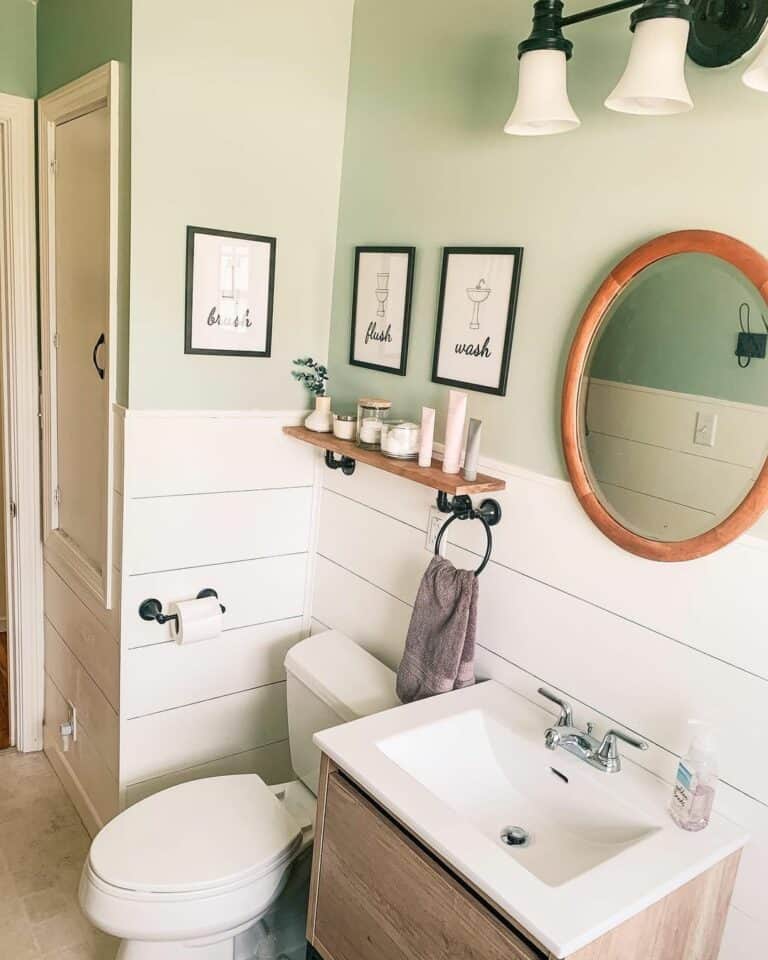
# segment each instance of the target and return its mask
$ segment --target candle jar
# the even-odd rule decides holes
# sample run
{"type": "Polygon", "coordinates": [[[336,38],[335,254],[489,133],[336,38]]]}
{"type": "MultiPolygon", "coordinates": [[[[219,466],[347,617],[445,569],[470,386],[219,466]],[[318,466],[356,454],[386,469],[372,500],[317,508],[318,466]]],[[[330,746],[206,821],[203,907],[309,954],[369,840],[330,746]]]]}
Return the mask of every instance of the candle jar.
{"type": "Polygon", "coordinates": [[[365,398],[358,401],[357,416],[357,445],[366,449],[380,449],[382,423],[388,415],[391,408],[391,402],[386,400],[365,398]]]}
{"type": "Polygon", "coordinates": [[[357,415],[333,415],[333,433],[336,438],[351,441],[355,440],[357,424],[357,415]]]}
{"type": "Polygon", "coordinates": [[[416,422],[401,420],[387,420],[382,424],[381,435],[381,452],[392,458],[412,460],[418,458],[420,448],[421,432],[420,427],[416,422]]]}

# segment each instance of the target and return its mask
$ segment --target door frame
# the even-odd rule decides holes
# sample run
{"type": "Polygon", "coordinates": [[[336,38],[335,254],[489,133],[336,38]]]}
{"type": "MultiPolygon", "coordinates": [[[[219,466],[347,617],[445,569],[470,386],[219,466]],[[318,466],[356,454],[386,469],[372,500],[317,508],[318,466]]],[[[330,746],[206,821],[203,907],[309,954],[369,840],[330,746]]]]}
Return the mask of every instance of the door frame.
{"type": "Polygon", "coordinates": [[[113,582],[112,559],[113,554],[114,408],[116,397],[116,357],[118,294],[118,218],[119,206],[118,183],[119,153],[119,63],[111,61],[38,100],[39,209],[40,241],[40,299],[42,379],[41,402],[43,436],[42,461],[43,539],[46,558],[64,574],[74,573],[103,608],[112,609],[113,582]],[[56,126],[104,107],[108,109],[110,130],[109,163],[108,267],[108,316],[105,323],[107,455],[105,518],[105,538],[102,570],[98,570],[69,538],[59,530],[57,491],[57,443],[55,410],[56,378],[55,173],[56,126]]]}
{"type": "Polygon", "coordinates": [[[0,179],[0,242],[3,254],[0,258],[0,346],[2,370],[2,408],[4,463],[3,494],[0,506],[7,518],[5,550],[7,585],[11,745],[22,751],[41,750],[43,745],[44,678],[43,564],[41,534],[39,433],[39,364],[37,318],[36,258],[34,100],[0,93],[0,163],[4,175],[0,179]]]}

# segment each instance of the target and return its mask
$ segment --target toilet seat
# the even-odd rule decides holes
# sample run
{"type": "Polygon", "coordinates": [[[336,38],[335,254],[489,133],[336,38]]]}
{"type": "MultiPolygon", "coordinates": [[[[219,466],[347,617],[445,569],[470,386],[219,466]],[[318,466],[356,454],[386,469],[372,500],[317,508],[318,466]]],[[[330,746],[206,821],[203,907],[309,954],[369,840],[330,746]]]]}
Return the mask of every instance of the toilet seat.
{"type": "Polygon", "coordinates": [[[188,899],[211,896],[251,884],[268,875],[280,872],[295,856],[302,842],[302,829],[260,777],[250,774],[211,778],[187,782],[158,793],[121,813],[100,832],[92,845],[87,867],[94,882],[109,889],[114,897],[122,894],[128,899],[188,899]]]}

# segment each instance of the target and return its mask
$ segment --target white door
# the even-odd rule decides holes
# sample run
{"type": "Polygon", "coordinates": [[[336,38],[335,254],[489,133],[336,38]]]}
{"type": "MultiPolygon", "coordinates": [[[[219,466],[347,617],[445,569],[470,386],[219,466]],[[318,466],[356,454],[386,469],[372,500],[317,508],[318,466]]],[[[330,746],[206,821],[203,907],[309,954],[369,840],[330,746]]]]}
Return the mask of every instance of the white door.
{"type": "Polygon", "coordinates": [[[43,98],[39,103],[41,294],[41,331],[43,370],[43,491],[45,556],[66,580],[75,575],[101,608],[111,609],[112,533],[112,412],[114,379],[111,368],[117,300],[117,64],[109,64],[43,98]]]}
{"type": "Polygon", "coordinates": [[[56,132],[55,187],[55,276],[56,296],[55,371],[56,457],[58,528],[101,576],[105,562],[108,403],[106,373],[108,358],[105,346],[108,317],[109,118],[106,106],[58,126],[56,132]]]}

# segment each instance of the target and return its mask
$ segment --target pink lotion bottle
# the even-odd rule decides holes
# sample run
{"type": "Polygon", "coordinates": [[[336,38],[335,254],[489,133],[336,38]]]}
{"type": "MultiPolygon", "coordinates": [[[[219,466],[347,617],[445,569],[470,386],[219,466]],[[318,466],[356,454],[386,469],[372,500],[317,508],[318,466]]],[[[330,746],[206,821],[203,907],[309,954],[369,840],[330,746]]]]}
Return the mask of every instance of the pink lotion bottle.
{"type": "Polygon", "coordinates": [[[689,721],[694,730],[690,747],[679,763],[670,808],[671,816],[680,828],[690,831],[698,831],[704,829],[709,823],[713,807],[718,776],[714,737],[708,724],[697,721],[689,721]]]}

